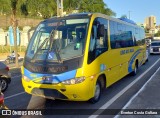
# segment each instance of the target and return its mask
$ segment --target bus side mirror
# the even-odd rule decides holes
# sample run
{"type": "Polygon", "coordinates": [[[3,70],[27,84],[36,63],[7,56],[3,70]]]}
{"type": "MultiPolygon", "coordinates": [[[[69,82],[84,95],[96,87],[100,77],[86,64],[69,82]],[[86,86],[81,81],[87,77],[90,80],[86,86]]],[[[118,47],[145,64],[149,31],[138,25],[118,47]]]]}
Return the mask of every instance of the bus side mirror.
{"type": "Polygon", "coordinates": [[[104,25],[100,24],[98,27],[98,29],[97,34],[99,40],[100,37],[104,37],[105,31],[104,25]]]}

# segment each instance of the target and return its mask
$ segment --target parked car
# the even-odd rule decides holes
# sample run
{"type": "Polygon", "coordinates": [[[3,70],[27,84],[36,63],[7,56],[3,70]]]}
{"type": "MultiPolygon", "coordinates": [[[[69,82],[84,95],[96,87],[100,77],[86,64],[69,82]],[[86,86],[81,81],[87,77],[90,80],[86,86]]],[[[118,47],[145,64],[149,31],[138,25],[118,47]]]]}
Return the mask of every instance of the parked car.
{"type": "Polygon", "coordinates": [[[160,54],[160,41],[152,41],[150,47],[150,54],[160,54]]]}
{"type": "Polygon", "coordinates": [[[8,87],[8,85],[11,81],[11,73],[9,71],[9,67],[3,63],[1,61],[0,63],[0,87],[2,92],[4,92],[8,87]]]}

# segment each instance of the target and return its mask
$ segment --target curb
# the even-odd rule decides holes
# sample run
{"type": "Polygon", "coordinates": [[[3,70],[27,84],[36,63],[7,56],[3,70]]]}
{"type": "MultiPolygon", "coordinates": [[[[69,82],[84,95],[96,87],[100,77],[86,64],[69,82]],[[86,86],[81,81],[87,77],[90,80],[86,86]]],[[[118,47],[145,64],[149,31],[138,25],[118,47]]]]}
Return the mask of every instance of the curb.
{"type": "Polygon", "coordinates": [[[15,67],[9,67],[9,69],[20,69],[22,66],[18,67],[19,68],[15,67]]]}

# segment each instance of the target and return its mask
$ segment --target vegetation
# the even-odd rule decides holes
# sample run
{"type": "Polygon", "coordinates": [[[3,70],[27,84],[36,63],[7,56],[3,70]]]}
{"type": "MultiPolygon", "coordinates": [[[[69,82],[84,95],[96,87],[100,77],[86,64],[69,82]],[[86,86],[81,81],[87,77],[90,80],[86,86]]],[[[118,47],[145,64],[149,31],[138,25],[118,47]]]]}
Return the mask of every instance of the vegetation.
{"type": "Polygon", "coordinates": [[[145,33],[149,33],[150,28],[146,27],[145,29],[145,33]]]}
{"type": "MultiPolygon", "coordinates": [[[[0,53],[10,53],[14,50],[14,46],[4,46],[0,45],[0,53]]],[[[25,52],[26,50],[26,46],[17,46],[18,53],[19,52],[25,52]]]]}
{"type": "Polygon", "coordinates": [[[156,37],[160,37],[160,31],[159,31],[155,34],[153,35],[156,37]]]}
{"type": "Polygon", "coordinates": [[[125,14],[120,17],[122,18],[127,18],[127,14],[126,16],[125,14]]]}
{"type": "MultiPolygon", "coordinates": [[[[45,18],[43,19],[49,18],[56,15],[57,11],[57,7],[56,0],[18,0],[17,3],[17,9],[16,13],[18,17],[28,17],[32,18],[39,17],[45,18]]],[[[116,14],[110,9],[107,6],[103,1],[104,0],[64,0],[64,11],[66,11],[68,13],[72,13],[74,9],[75,10],[79,10],[81,12],[100,12],[110,16],[115,16],[116,14]]],[[[3,15],[11,15],[11,4],[12,0],[0,0],[0,14],[3,15]]]]}

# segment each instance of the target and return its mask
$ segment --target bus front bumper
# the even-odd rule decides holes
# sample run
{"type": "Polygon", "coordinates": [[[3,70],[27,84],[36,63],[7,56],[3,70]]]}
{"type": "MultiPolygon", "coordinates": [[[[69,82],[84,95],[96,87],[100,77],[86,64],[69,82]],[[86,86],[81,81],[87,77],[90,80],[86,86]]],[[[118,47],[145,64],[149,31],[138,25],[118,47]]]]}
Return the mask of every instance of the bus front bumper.
{"type": "Polygon", "coordinates": [[[26,82],[22,77],[22,83],[24,88],[26,92],[30,94],[47,98],[52,99],[60,99],[64,100],[79,101],[86,101],[93,97],[94,90],[93,89],[94,81],[89,78],[85,78],[87,79],[81,83],[77,84],[67,85],[61,83],[55,84],[41,84],[35,83],[32,81],[26,82]]]}

